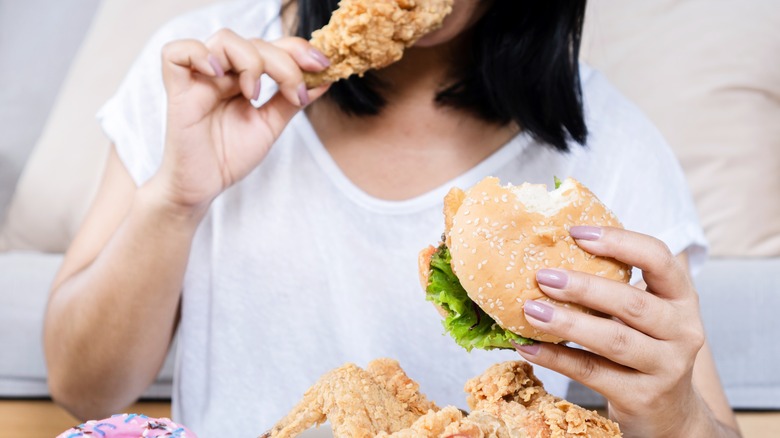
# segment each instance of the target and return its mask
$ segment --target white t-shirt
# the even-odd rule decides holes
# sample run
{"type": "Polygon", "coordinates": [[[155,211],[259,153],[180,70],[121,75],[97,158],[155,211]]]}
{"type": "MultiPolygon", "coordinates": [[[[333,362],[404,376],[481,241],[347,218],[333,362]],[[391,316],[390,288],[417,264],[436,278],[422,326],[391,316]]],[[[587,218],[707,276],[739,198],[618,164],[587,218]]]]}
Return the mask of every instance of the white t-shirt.
{"type": "MultiPolygon", "coordinates": [[[[676,253],[688,250],[694,267],[703,260],[705,243],[683,175],[664,139],[636,108],[617,93],[601,75],[583,66],[582,79],[590,135],[587,148],[574,145],[571,154],[560,154],[523,133],[469,171],[438,188],[413,199],[396,202],[373,198],[354,185],[332,160],[304,114],[300,112],[283,133],[262,165],[216,199],[196,235],[184,283],[173,396],[174,418],[202,436],[257,436],[282,417],[323,373],[350,361],[364,367],[372,358],[395,357],[411,377],[421,382],[421,390],[439,404],[466,407],[463,384],[495,362],[520,358],[513,351],[464,351],[444,333],[439,317],[419,286],[416,259],[419,249],[437,242],[443,230],[442,198],[451,186],[466,188],[491,174],[506,182],[552,182],[553,176],[573,176],[588,186],[617,214],[627,228],[659,237],[676,253]]],[[[160,47],[167,41],[182,38],[205,38],[225,26],[245,37],[280,38],[279,0],[244,0],[216,5],[176,19],[155,35],[114,97],[102,109],[98,117],[134,180],[140,185],[154,174],[160,163],[164,136],[165,100],[160,71],[160,47]]],[[[548,370],[536,369],[549,391],[564,397],[569,380],[548,370]]],[[[264,85],[266,100],[273,86],[264,85]]]]}

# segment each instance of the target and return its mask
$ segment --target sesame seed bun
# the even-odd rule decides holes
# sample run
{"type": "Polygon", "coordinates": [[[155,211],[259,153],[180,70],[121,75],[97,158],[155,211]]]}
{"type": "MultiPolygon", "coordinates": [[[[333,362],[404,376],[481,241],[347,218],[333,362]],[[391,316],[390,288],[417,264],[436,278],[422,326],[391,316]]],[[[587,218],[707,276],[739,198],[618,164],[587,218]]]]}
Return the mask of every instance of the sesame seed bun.
{"type": "MultiPolygon", "coordinates": [[[[536,280],[536,271],[546,268],[557,268],[580,271],[623,282],[630,281],[631,267],[616,260],[592,255],[581,249],[567,231],[571,226],[580,225],[622,227],[615,215],[588,189],[572,178],[566,179],[558,189],[548,193],[546,185],[525,183],[519,186],[501,186],[498,178],[488,177],[467,191],[453,189],[445,199],[445,241],[452,256],[452,268],[471,299],[503,328],[524,337],[540,341],[557,343],[564,340],[544,333],[533,328],[524,317],[523,305],[526,300],[538,300],[556,303],[542,292],[536,280]]],[[[589,313],[589,309],[570,303],[557,303],[589,313]]]]}

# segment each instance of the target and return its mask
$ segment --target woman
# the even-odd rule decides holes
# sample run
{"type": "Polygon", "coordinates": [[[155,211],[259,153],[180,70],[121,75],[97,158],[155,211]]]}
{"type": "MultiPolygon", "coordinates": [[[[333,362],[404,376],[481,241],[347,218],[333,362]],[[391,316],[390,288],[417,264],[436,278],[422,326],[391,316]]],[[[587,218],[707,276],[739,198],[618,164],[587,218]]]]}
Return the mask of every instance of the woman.
{"type": "MultiPolygon", "coordinates": [[[[589,351],[540,344],[518,350],[525,359],[575,379],[605,394],[610,402],[610,413],[628,436],[737,436],[735,421],[721,390],[704,338],[686,258],[699,263],[704,241],[679,168],[658,133],[596,73],[576,65],[585,1],[558,2],[457,0],[442,28],[419,41],[400,62],[366,77],[312,90],[303,87],[302,71],[321,71],[329,62],[301,38],[325,23],[336,1],[302,0],[283,6],[273,0],[247,0],[214,6],[170,23],[152,40],[118,92],[100,112],[101,123],[115,144],[100,191],[55,280],[47,314],[45,345],[53,397],[79,417],[103,417],[134,401],[155,377],[177,330],[178,342],[173,415],[202,436],[253,436],[276,421],[322,373],[348,361],[363,364],[381,355],[395,358],[437,403],[463,405],[462,384],[494,362],[514,358],[510,352],[464,352],[443,334],[436,317],[416,283],[415,253],[441,233],[441,198],[452,185],[467,187],[489,174],[511,182],[549,182],[554,175],[577,177],[609,204],[630,231],[579,228],[578,242],[588,251],[621,259],[644,270],[650,295],[635,287],[604,284],[576,272],[540,271],[538,278],[552,297],[595,307],[620,319],[594,321],[559,308],[525,308],[526,314],[539,327],[585,346],[589,351]]],[[[566,379],[538,368],[550,391],[564,396],[566,379]]]]}

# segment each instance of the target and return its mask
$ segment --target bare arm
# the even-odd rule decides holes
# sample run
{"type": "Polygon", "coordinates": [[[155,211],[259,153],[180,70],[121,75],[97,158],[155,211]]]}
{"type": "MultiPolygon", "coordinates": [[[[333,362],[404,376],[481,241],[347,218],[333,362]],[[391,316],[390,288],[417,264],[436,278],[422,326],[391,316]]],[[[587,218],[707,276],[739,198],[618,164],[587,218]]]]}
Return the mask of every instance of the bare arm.
{"type": "Polygon", "coordinates": [[[112,148],[103,181],[92,207],[67,253],[53,286],[47,310],[44,337],[50,388],[54,398],[79,418],[102,418],[121,409],[136,399],[153,380],[162,365],[173,334],[182,281],[193,235],[201,215],[175,210],[155,200],[153,183],[138,189],[112,148]]]}
{"type": "Polygon", "coordinates": [[[168,99],[165,149],[159,171],[138,189],[113,149],[98,195],[70,249],[54,282],[45,318],[44,343],[52,397],[81,419],[100,418],[117,411],[137,398],[160,370],[174,331],[183,278],[193,238],[199,223],[215,197],[257,167],[291,118],[308,102],[321,96],[328,87],[306,90],[301,70],[318,71],[326,67],[305,40],[290,37],[274,42],[244,39],[225,29],[205,42],[186,40],[169,43],[163,50],[163,78],[168,99]],[[279,84],[279,92],[258,109],[249,102],[258,97],[260,76],[266,73],[279,84]]]}

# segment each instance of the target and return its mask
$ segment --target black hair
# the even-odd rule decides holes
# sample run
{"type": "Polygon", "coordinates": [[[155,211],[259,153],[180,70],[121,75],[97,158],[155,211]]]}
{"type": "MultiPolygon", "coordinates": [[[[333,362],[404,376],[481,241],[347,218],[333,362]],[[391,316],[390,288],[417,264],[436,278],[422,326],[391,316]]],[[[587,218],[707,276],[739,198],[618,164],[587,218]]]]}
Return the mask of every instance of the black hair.
{"type": "MultiPolygon", "coordinates": [[[[489,9],[473,27],[470,48],[452,70],[452,82],[437,94],[436,103],[469,111],[486,121],[502,124],[513,122],[541,141],[561,151],[568,151],[569,139],[584,145],[588,134],[584,118],[578,59],[586,4],[586,0],[494,0],[489,9]]],[[[328,97],[338,104],[341,110],[357,116],[366,116],[379,114],[386,101],[382,96],[383,84],[369,71],[361,78],[356,76],[335,83],[328,92],[328,97]]],[[[326,25],[339,0],[298,0],[298,36],[309,39],[313,31],[326,25]]]]}

